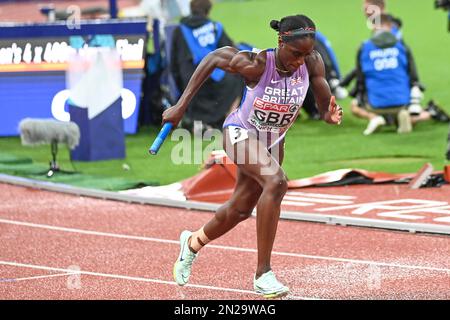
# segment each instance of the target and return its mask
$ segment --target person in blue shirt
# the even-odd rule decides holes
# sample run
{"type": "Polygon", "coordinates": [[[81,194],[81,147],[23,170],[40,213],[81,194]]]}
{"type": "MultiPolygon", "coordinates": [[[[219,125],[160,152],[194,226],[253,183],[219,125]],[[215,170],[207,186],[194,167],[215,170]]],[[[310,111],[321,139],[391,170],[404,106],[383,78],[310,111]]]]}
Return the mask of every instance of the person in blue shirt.
{"type": "MultiPolygon", "coordinates": [[[[430,101],[426,111],[424,111],[420,104],[423,97],[424,86],[420,83],[414,58],[411,51],[404,42],[401,29],[402,27],[402,21],[398,18],[386,13],[386,0],[363,0],[363,12],[367,18],[368,26],[371,30],[373,24],[377,24],[380,13],[386,15],[390,20],[390,30],[385,30],[391,32],[394,36],[396,40],[400,41],[405,45],[408,62],[408,73],[410,80],[410,101],[408,105],[408,110],[413,117],[413,121],[426,120],[433,118],[439,121],[445,121],[447,117],[440,108],[435,105],[433,101],[430,101]]],[[[349,95],[355,98],[352,102],[352,111],[354,115],[371,120],[375,118],[374,114],[367,113],[364,109],[366,102],[366,96],[365,83],[360,80],[351,91],[350,89],[349,95]]],[[[394,123],[395,119],[390,115],[383,115],[382,117],[378,117],[370,123],[370,127],[363,133],[370,134],[379,126],[389,123],[394,123]]],[[[355,67],[348,75],[344,76],[340,83],[341,86],[346,87],[357,77],[357,70],[355,67]]]]}
{"type": "Polygon", "coordinates": [[[379,127],[387,123],[382,115],[395,115],[399,133],[407,133],[412,131],[412,124],[422,120],[427,120],[420,116],[412,118],[407,109],[411,99],[411,91],[410,87],[411,77],[409,72],[410,58],[408,47],[391,32],[393,23],[392,17],[386,14],[381,14],[374,20],[372,37],[361,45],[357,55],[357,86],[363,101],[359,103],[353,102],[351,107],[353,115],[370,120],[365,132],[365,136],[371,134],[379,127]]]}
{"type": "MultiPolygon", "coordinates": [[[[400,29],[402,25],[401,20],[385,13],[385,0],[364,0],[364,11],[370,24],[376,27],[380,22],[380,16],[385,17],[383,23],[385,27],[383,33],[375,30],[374,39],[381,47],[388,46],[390,42],[402,47],[406,55],[407,67],[407,74],[409,78],[410,96],[410,100],[406,105],[410,115],[409,120],[405,114],[403,117],[406,127],[400,128],[399,132],[409,132],[413,127],[407,123],[414,124],[418,122],[432,119],[442,122],[449,122],[450,118],[445,111],[435,104],[433,100],[428,101],[426,108],[422,108],[421,103],[424,87],[419,81],[418,75],[413,56],[410,49],[403,41],[400,29]],[[378,16],[373,14],[380,11],[382,14],[378,16]]],[[[354,89],[350,91],[350,96],[355,98],[352,102],[351,108],[354,115],[369,120],[369,124],[364,133],[366,136],[372,133],[379,127],[383,125],[398,123],[398,119],[395,118],[396,112],[380,114],[375,114],[367,110],[367,94],[366,81],[361,81],[361,70],[359,57],[361,49],[358,54],[357,64],[358,68],[353,71],[342,80],[340,85],[346,86],[358,75],[359,80],[354,89]]]]}
{"type": "MultiPolygon", "coordinates": [[[[386,0],[363,0],[363,12],[367,19],[369,29],[372,29],[372,24],[377,22],[375,17],[381,14],[389,15],[391,21],[391,27],[390,32],[395,36],[397,40],[404,41],[401,28],[403,24],[400,18],[392,16],[386,12],[386,0]]],[[[409,70],[408,70],[411,82],[411,87],[417,86],[422,93],[426,88],[420,83],[416,65],[412,53],[408,48],[409,70]]],[[[341,86],[346,87],[356,78],[356,68],[343,77],[340,83],[341,86]]],[[[356,86],[349,92],[350,96],[359,98],[359,96],[361,89],[356,86]]]]}

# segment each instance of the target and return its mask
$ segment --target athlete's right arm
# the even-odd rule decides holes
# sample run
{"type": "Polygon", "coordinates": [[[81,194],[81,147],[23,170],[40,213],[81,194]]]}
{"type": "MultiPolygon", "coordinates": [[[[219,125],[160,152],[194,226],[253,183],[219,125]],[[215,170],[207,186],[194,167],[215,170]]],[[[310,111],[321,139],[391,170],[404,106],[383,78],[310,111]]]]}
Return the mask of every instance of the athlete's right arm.
{"type": "Polygon", "coordinates": [[[261,54],[246,52],[239,52],[236,48],[230,47],[222,47],[208,54],[199,64],[191,77],[186,88],[175,105],[164,111],[163,116],[163,123],[168,122],[172,122],[175,128],[177,126],[193,97],[211,74],[216,67],[228,72],[240,74],[245,80],[247,84],[257,82],[264,71],[265,62],[261,63],[263,58],[261,54]]]}

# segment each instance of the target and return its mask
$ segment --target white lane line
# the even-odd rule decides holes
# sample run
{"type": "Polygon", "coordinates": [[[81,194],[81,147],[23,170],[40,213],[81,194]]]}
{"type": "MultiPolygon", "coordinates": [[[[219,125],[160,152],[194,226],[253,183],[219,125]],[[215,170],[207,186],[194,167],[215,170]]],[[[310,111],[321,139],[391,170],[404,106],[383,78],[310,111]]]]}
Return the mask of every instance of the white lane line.
{"type": "Polygon", "coordinates": [[[295,201],[283,200],[281,204],[283,205],[292,206],[304,207],[307,206],[312,206],[316,205],[313,203],[299,202],[295,201]]]}
{"type": "Polygon", "coordinates": [[[19,221],[3,219],[0,219],[0,223],[10,224],[24,226],[28,227],[45,229],[65,232],[85,234],[98,236],[102,236],[134,240],[149,241],[165,243],[178,244],[180,241],[172,240],[168,240],[157,238],[139,236],[125,235],[113,233],[102,232],[86,230],[48,225],[31,223],[19,221]]]}
{"type": "Polygon", "coordinates": [[[347,204],[351,204],[355,203],[353,201],[343,200],[325,199],[308,197],[306,196],[303,197],[287,195],[283,197],[283,200],[301,201],[308,202],[312,202],[322,204],[343,204],[341,205],[347,204]]]}
{"type": "Polygon", "coordinates": [[[78,272],[76,273],[73,272],[71,273],[53,274],[49,275],[35,276],[31,277],[17,278],[4,279],[0,279],[0,283],[6,283],[4,282],[12,283],[22,281],[32,280],[39,279],[51,278],[56,277],[69,276],[77,274],[79,274],[78,272]]]}
{"type": "MultiPolygon", "coordinates": [[[[179,286],[176,282],[149,278],[128,276],[115,274],[94,272],[82,270],[77,271],[74,273],[72,269],[68,269],[37,265],[21,263],[14,262],[8,261],[0,261],[0,265],[4,265],[27,268],[43,270],[51,271],[66,272],[71,274],[78,274],[101,277],[126,280],[162,284],[179,286]]],[[[205,289],[230,292],[249,294],[259,296],[261,296],[254,291],[239,289],[213,286],[196,284],[187,284],[183,287],[188,287],[205,289]]],[[[308,297],[290,296],[290,298],[306,299],[310,300],[316,298],[308,297]]]]}
{"type": "MultiPolygon", "coordinates": [[[[179,241],[139,236],[135,236],[112,233],[101,232],[78,229],[31,223],[19,221],[3,219],[0,219],[0,223],[16,225],[51,230],[91,235],[125,239],[174,244],[179,244],[179,241]]],[[[412,269],[432,271],[445,272],[450,273],[450,268],[441,268],[424,266],[408,265],[393,263],[380,262],[368,260],[353,259],[324,256],[309,255],[303,254],[284,252],[273,251],[272,255],[286,256],[293,257],[319,260],[323,260],[341,262],[372,265],[387,267],[394,267],[408,269],[412,269]]],[[[203,249],[213,249],[211,248],[244,252],[250,252],[254,253],[258,250],[251,248],[246,248],[227,246],[209,244],[203,249]]]]}
{"type": "Polygon", "coordinates": [[[393,200],[381,201],[361,203],[351,205],[331,207],[315,209],[317,211],[323,212],[326,211],[334,211],[348,209],[356,209],[351,212],[357,214],[363,214],[375,209],[382,210],[392,210],[421,209],[426,209],[448,205],[448,203],[443,201],[428,200],[414,199],[395,199],[393,200]]]}
{"type": "Polygon", "coordinates": [[[352,200],[357,198],[354,196],[335,195],[327,194],[314,193],[302,192],[292,191],[288,191],[286,195],[301,196],[315,198],[335,199],[338,200],[352,200]]]}

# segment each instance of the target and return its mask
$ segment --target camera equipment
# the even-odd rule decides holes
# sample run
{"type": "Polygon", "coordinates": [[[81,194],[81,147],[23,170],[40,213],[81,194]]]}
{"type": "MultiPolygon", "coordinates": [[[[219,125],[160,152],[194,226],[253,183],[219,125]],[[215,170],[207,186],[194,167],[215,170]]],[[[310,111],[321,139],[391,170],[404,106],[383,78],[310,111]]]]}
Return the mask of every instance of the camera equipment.
{"type": "Polygon", "coordinates": [[[435,9],[440,9],[447,10],[448,12],[448,30],[450,33],[450,0],[435,0],[435,9]]]}
{"type": "Polygon", "coordinates": [[[444,10],[450,10],[450,0],[435,0],[435,8],[438,9],[440,8],[444,10]]]}

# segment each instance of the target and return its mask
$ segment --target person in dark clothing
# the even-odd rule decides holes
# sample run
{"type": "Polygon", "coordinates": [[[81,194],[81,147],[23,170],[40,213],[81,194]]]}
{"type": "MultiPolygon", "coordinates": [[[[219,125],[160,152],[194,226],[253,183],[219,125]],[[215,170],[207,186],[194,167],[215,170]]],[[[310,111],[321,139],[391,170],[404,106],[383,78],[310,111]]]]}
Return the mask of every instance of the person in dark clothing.
{"type": "MultiPolygon", "coordinates": [[[[333,95],[335,95],[337,99],[343,99],[347,97],[348,93],[346,89],[339,86],[341,75],[336,55],[335,54],[328,39],[323,34],[316,30],[316,39],[314,48],[322,57],[325,68],[325,76],[333,95]]],[[[310,87],[304,100],[303,107],[310,119],[319,120],[320,118],[313,92],[311,87],[310,87]]]]}
{"type": "MultiPolygon", "coordinates": [[[[181,19],[180,24],[173,32],[172,49],[170,61],[170,70],[180,92],[184,91],[197,66],[206,55],[218,48],[226,46],[233,46],[233,42],[226,33],[221,23],[210,20],[208,17],[212,4],[210,0],[192,0],[191,5],[191,15],[181,19]]],[[[201,121],[204,127],[221,128],[224,120],[229,112],[238,102],[244,86],[243,81],[235,75],[228,74],[221,70],[216,69],[191,101],[181,125],[189,130],[193,128],[194,121],[201,121]]]]}
{"type": "MultiPolygon", "coordinates": [[[[420,82],[414,58],[410,48],[405,43],[402,38],[402,34],[401,30],[402,24],[401,20],[389,14],[385,13],[386,5],[385,0],[364,0],[364,12],[368,19],[368,23],[374,26],[380,23],[379,19],[382,16],[389,20],[391,37],[388,33],[384,33],[382,39],[378,38],[379,45],[384,46],[389,45],[389,42],[399,41],[404,47],[406,51],[407,71],[409,79],[410,93],[410,101],[406,106],[410,116],[410,121],[413,125],[418,122],[433,119],[440,122],[449,122],[450,118],[444,111],[431,100],[424,109],[422,108],[421,102],[425,88],[420,82]]],[[[368,105],[366,84],[362,75],[358,58],[357,67],[341,80],[340,85],[345,87],[349,85],[354,79],[358,79],[354,88],[350,91],[349,95],[355,98],[352,102],[351,108],[353,114],[361,118],[369,119],[369,125],[364,132],[365,135],[371,134],[380,126],[387,124],[398,124],[398,120],[391,114],[377,115],[368,111],[366,107],[368,105]]],[[[359,57],[361,52],[359,51],[357,56],[359,57]]]]}
{"type": "MultiPolygon", "coordinates": [[[[382,14],[386,15],[391,21],[391,32],[397,40],[401,41],[405,45],[402,35],[401,29],[402,27],[402,23],[401,19],[390,14],[386,13],[386,4],[385,0],[364,0],[363,7],[364,13],[369,20],[368,24],[377,23],[374,19],[377,15],[382,14]]],[[[417,105],[416,100],[420,100],[422,96],[422,93],[425,89],[424,85],[420,83],[420,82],[414,57],[409,47],[407,47],[407,52],[409,64],[408,65],[408,72],[410,80],[410,85],[411,89],[415,87],[413,97],[414,100],[410,102],[415,106],[417,105]]],[[[365,104],[364,88],[360,86],[361,83],[358,84],[349,92],[349,95],[357,99],[358,103],[360,106],[365,104]]],[[[355,68],[341,80],[340,85],[344,87],[349,86],[352,81],[357,78],[357,69],[355,68]]],[[[415,110],[411,113],[420,113],[415,110]]]]}
{"type": "Polygon", "coordinates": [[[368,125],[363,135],[370,135],[379,127],[387,124],[384,115],[396,116],[399,133],[409,133],[412,129],[412,125],[418,122],[431,119],[431,114],[427,111],[423,111],[416,115],[411,115],[406,108],[410,102],[413,93],[410,89],[410,56],[408,47],[391,32],[392,20],[389,15],[381,14],[378,18],[378,22],[374,24],[374,29],[372,37],[361,45],[357,55],[357,86],[364,100],[360,102],[352,101],[351,110],[355,116],[369,120],[368,125]]]}

